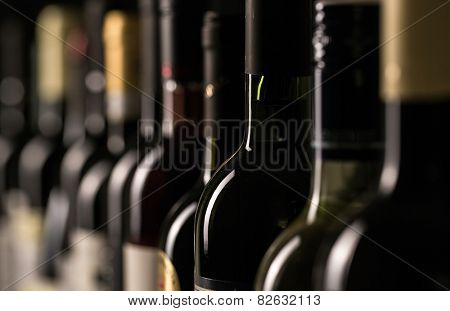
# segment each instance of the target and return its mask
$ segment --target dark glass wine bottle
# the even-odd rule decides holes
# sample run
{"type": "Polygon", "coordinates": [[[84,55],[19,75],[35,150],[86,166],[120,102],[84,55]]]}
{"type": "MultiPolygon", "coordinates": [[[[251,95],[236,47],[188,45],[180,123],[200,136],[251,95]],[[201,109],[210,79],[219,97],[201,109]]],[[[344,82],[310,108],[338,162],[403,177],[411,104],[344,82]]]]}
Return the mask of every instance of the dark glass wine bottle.
{"type": "Polygon", "coordinates": [[[244,117],[244,100],[245,96],[244,83],[244,9],[245,5],[242,0],[211,1],[209,11],[205,14],[203,29],[204,85],[204,136],[205,140],[203,162],[203,174],[192,189],[187,192],[171,209],[163,224],[160,237],[160,247],[168,255],[175,267],[180,283],[181,290],[194,290],[193,276],[194,260],[194,239],[193,235],[194,225],[194,217],[199,198],[204,187],[216,170],[239,146],[241,139],[241,123],[244,117]]]}
{"type": "Polygon", "coordinates": [[[138,77],[137,73],[139,69],[138,46],[139,27],[135,7],[130,1],[129,6],[111,9],[105,14],[103,30],[106,87],[105,91],[107,124],[108,128],[107,146],[109,154],[94,164],[81,180],[76,200],[77,216],[77,225],[70,238],[73,245],[73,251],[71,262],[67,265],[70,269],[69,276],[71,289],[82,290],[97,290],[110,289],[110,266],[107,261],[108,251],[106,240],[107,201],[107,191],[109,178],[115,161],[119,159],[129,150],[136,147],[136,126],[140,110],[139,106],[138,77]]]}
{"type": "Polygon", "coordinates": [[[162,222],[171,207],[194,183],[199,174],[196,165],[199,160],[196,144],[198,140],[195,136],[193,122],[198,122],[201,116],[202,100],[202,65],[201,32],[202,18],[205,10],[204,1],[164,0],[159,2],[161,33],[161,69],[163,102],[162,121],[162,138],[144,157],[138,167],[132,181],[130,195],[130,216],[129,227],[123,248],[124,254],[124,290],[135,290],[179,289],[178,280],[172,265],[167,257],[159,248],[159,234],[162,222]]]}
{"type": "Polygon", "coordinates": [[[158,0],[139,0],[140,46],[141,80],[140,87],[142,91],[141,100],[141,119],[139,125],[139,138],[137,149],[131,149],[119,160],[112,171],[108,187],[108,196],[107,200],[108,210],[108,234],[109,260],[111,267],[111,290],[123,290],[123,254],[122,249],[125,233],[128,229],[129,221],[130,198],[129,196],[132,178],[143,155],[153,148],[159,129],[157,124],[160,113],[161,84],[160,77],[160,53],[158,0]]]}
{"type": "MultiPolygon", "coordinates": [[[[34,29],[15,14],[7,12],[2,12],[2,20],[0,24],[0,39],[1,41],[0,50],[0,140],[2,141],[0,169],[0,190],[3,194],[0,206],[6,202],[4,196],[9,189],[16,189],[18,185],[17,176],[18,156],[23,146],[30,137],[31,129],[30,115],[31,107],[30,103],[31,99],[31,60],[32,56],[30,51],[34,49],[34,29]]],[[[21,10],[35,18],[39,4],[34,5],[27,9],[23,2],[19,1],[18,5],[21,10]]]]}
{"type": "Polygon", "coordinates": [[[246,0],[246,99],[248,124],[243,143],[234,155],[222,165],[205,188],[200,199],[195,219],[195,289],[200,290],[250,290],[253,285],[257,268],[266,250],[277,236],[298,214],[307,202],[295,192],[308,195],[310,174],[307,130],[311,122],[310,118],[311,100],[308,94],[311,86],[311,27],[311,1],[283,1],[283,4],[268,0],[246,0]],[[294,190],[287,188],[286,184],[294,190]]]}
{"type": "Polygon", "coordinates": [[[381,94],[386,110],[386,149],[384,165],[381,177],[379,198],[355,214],[345,213],[339,216],[342,222],[335,222],[322,245],[316,264],[316,281],[318,289],[339,290],[447,290],[450,286],[450,249],[447,242],[450,232],[450,210],[448,206],[448,179],[450,150],[446,141],[450,126],[448,121],[450,110],[449,42],[442,39],[442,31],[450,27],[450,8],[441,0],[432,0],[424,2],[419,0],[401,1],[384,1],[382,16],[382,42],[387,42],[381,48],[381,94]]]}
{"type": "MultiPolygon", "coordinates": [[[[11,220],[12,232],[17,238],[13,252],[15,257],[14,262],[16,276],[21,276],[36,268],[38,261],[38,256],[44,212],[50,190],[53,184],[58,183],[58,173],[63,153],[76,138],[82,125],[69,117],[68,112],[80,103],[83,92],[79,88],[81,78],[78,70],[71,70],[82,64],[83,58],[74,48],[83,53],[84,43],[77,6],[65,6],[49,5],[42,10],[37,19],[40,26],[36,28],[36,48],[37,60],[36,64],[37,102],[37,118],[38,134],[29,141],[23,148],[19,158],[18,178],[20,191],[15,197],[14,202],[8,202],[11,206],[11,220]],[[65,126],[65,120],[70,120],[71,126],[65,126]]],[[[32,289],[41,288],[47,285],[39,281],[39,273],[35,273],[17,284],[17,289],[32,289]]]]}
{"type": "Polygon", "coordinates": [[[377,187],[381,170],[383,150],[382,135],[382,106],[378,94],[379,53],[375,50],[379,43],[379,4],[375,1],[350,1],[334,0],[315,2],[315,31],[313,40],[315,49],[315,134],[313,142],[314,157],[313,184],[311,200],[302,215],[280,235],[267,252],[259,269],[255,285],[255,290],[313,290],[312,283],[313,264],[323,235],[330,223],[337,220],[332,217],[346,208],[357,209],[377,194],[377,187]],[[336,73],[357,60],[351,67],[337,75],[336,73]]]}
{"type": "MultiPolygon", "coordinates": [[[[0,138],[0,273],[0,288],[4,289],[16,280],[11,279],[11,264],[13,260],[10,253],[8,244],[10,241],[8,237],[8,201],[14,201],[13,197],[17,194],[18,181],[18,159],[23,147],[33,134],[33,128],[31,124],[31,104],[33,100],[32,79],[33,72],[32,68],[33,64],[32,59],[35,49],[34,26],[4,6],[0,11],[0,138]]],[[[35,19],[42,5],[41,1],[36,1],[31,4],[26,1],[15,1],[14,6],[29,17],[35,19]]]]}
{"type": "MultiPolygon", "coordinates": [[[[65,264],[66,259],[70,253],[70,249],[66,250],[68,246],[68,236],[75,226],[76,199],[79,184],[82,178],[94,163],[106,154],[105,142],[106,136],[104,106],[104,95],[103,48],[101,33],[105,8],[105,0],[87,0],[84,5],[83,11],[84,19],[84,26],[87,42],[86,54],[90,59],[85,61],[85,67],[74,68],[85,78],[80,80],[83,84],[78,87],[84,90],[84,97],[78,96],[78,100],[83,100],[84,112],[82,116],[79,115],[81,108],[76,113],[68,111],[72,116],[72,121],[80,117],[83,121],[82,131],[84,135],[71,145],[63,157],[59,174],[59,184],[53,186],[49,196],[45,217],[42,260],[48,262],[43,268],[47,277],[53,278],[55,283],[60,283],[62,271],[66,269],[65,264]],[[65,254],[60,256],[60,252],[65,254]]],[[[64,288],[64,284],[59,284],[60,288],[64,288]]]]}

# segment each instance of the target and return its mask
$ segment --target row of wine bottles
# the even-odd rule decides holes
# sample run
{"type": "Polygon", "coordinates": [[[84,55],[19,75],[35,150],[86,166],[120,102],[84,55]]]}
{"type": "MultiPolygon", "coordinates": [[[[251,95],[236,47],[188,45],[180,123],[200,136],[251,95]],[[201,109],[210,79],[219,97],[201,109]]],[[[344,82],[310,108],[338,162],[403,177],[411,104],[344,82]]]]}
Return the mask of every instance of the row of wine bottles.
{"type": "Polygon", "coordinates": [[[445,142],[450,129],[450,44],[444,33],[450,26],[450,6],[443,0],[146,0],[59,0],[0,3],[0,288],[12,290],[445,290],[450,286],[450,208],[446,197],[450,152],[445,142]]]}

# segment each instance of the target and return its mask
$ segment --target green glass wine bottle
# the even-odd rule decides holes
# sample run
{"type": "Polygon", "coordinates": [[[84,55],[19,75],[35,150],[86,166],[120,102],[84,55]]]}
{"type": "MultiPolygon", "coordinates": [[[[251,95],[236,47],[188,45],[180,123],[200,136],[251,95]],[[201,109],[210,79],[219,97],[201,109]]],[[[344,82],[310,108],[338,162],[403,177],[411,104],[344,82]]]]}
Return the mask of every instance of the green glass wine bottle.
{"type": "Polygon", "coordinates": [[[323,243],[315,264],[315,281],[317,289],[336,290],[448,290],[450,286],[450,249],[448,241],[450,234],[450,212],[448,200],[450,148],[446,142],[450,128],[448,120],[450,116],[450,58],[450,42],[442,39],[442,30],[450,28],[450,8],[444,0],[401,0],[393,1],[387,0],[383,2],[382,19],[382,42],[386,42],[381,48],[381,94],[386,110],[386,150],[384,164],[381,176],[379,198],[355,214],[344,213],[338,216],[343,222],[335,222],[323,243]]]}
{"type": "Polygon", "coordinates": [[[267,252],[260,267],[255,285],[257,290],[312,290],[312,273],[314,260],[324,233],[330,222],[335,221],[334,215],[347,208],[358,209],[368,200],[375,196],[382,165],[382,107],[378,94],[378,78],[379,54],[374,52],[361,59],[365,55],[377,47],[379,43],[379,1],[367,0],[354,0],[350,1],[334,0],[332,1],[318,1],[315,6],[316,23],[314,36],[315,58],[315,132],[313,147],[315,156],[312,197],[305,212],[286,230],[280,235],[267,252]],[[357,60],[355,64],[338,74],[338,72],[357,60]]]}

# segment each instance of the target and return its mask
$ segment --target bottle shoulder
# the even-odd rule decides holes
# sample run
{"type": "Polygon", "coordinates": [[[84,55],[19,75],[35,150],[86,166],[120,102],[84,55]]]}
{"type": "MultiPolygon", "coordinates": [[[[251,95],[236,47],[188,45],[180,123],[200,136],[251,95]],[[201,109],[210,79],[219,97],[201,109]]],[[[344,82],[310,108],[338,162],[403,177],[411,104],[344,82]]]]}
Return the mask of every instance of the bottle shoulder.
{"type": "Polygon", "coordinates": [[[199,198],[203,189],[203,184],[198,182],[197,182],[194,187],[182,196],[170,209],[162,224],[160,237],[161,237],[160,245],[162,249],[166,249],[166,245],[173,244],[173,240],[177,239],[177,233],[183,232],[183,227],[187,225],[190,219],[193,219],[195,212],[197,208],[199,198]]]}
{"type": "Polygon", "coordinates": [[[333,223],[341,219],[337,215],[346,210],[355,212],[359,210],[361,203],[356,197],[345,195],[339,196],[335,192],[333,196],[320,196],[318,203],[310,199],[305,209],[287,229],[283,231],[273,243],[266,253],[259,270],[257,281],[255,284],[256,289],[263,290],[312,290],[313,278],[312,273],[314,264],[314,260],[318,253],[320,245],[333,223]],[[301,278],[291,278],[291,274],[301,275],[301,278]]]}
{"type": "Polygon", "coordinates": [[[311,285],[311,279],[312,261],[315,257],[327,226],[326,222],[318,220],[312,223],[308,224],[303,216],[299,216],[287,229],[283,231],[271,245],[264,257],[259,268],[255,285],[255,290],[312,290],[311,285]],[[291,275],[300,276],[297,278],[290,277],[291,275]]]}
{"type": "Polygon", "coordinates": [[[305,184],[296,172],[276,172],[278,178],[282,174],[283,183],[260,169],[250,170],[245,170],[240,166],[236,154],[215,174],[202,193],[195,218],[195,232],[196,268],[199,276],[227,280],[233,275],[238,279],[252,287],[257,268],[264,254],[274,240],[295,218],[304,209],[309,189],[309,184],[305,184]],[[217,272],[216,267],[219,262],[228,262],[229,268],[217,272]],[[242,260],[248,263],[253,269],[246,271],[241,271],[242,260]],[[298,192],[307,194],[302,197],[298,192]]]}
{"type": "Polygon", "coordinates": [[[272,171],[268,169],[254,165],[248,162],[248,156],[245,151],[241,151],[242,148],[223,164],[220,167],[205,187],[200,199],[199,206],[199,213],[214,201],[215,203],[220,205],[223,200],[228,201],[242,202],[247,201],[253,197],[256,204],[257,198],[270,197],[271,199],[265,203],[268,205],[278,198],[279,202],[288,201],[291,199],[295,201],[301,200],[305,201],[309,194],[309,181],[310,171],[282,169],[272,171]],[[287,193],[287,197],[280,197],[280,193],[287,193]],[[299,197],[294,199],[292,197],[299,197]]]}
{"type": "Polygon", "coordinates": [[[112,168],[111,177],[109,181],[108,189],[108,193],[112,195],[118,193],[122,194],[125,190],[127,182],[132,176],[138,164],[138,155],[136,150],[130,150],[124,154],[112,168]]]}
{"type": "Polygon", "coordinates": [[[107,196],[109,217],[116,217],[120,215],[123,210],[129,207],[125,200],[128,195],[132,177],[137,167],[138,155],[136,150],[130,150],[122,156],[112,169],[108,183],[107,196]]]}
{"type": "Polygon", "coordinates": [[[315,267],[315,278],[318,289],[331,290],[359,290],[364,289],[373,290],[384,289],[401,290],[442,289],[443,283],[447,288],[450,284],[450,271],[443,271],[439,262],[450,261],[450,250],[442,247],[450,233],[450,227],[434,216],[430,217],[422,213],[418,216],[415,211],[419,204],[423,206],[424,202],[415,202],[411,198],[405,201],[390,197],[385,197],[376,200],[357,212],[340,215],[340,221],[330,226],[326,236],[323,240],[315,267]]]}
{"type": "Polygon", "coordinates": [[[137,166],[132,179],[130,191],[130,195],[131,203],[136,202],[140,202],[145,195],[146,195],[145,190],[147,188],[147,184],[154,179],[153,175],[161,168],[160,164],[164,155],[164,149],[160,146],[155,146],[145,155],[142,158],[137,166]]]}
{"type": "Polygon", "coordinates": [[[30,164],[39,165],[43,165],[44,162],[48,161],[51,156],[62,148],[58,148],[59,145],[54,141],[43,136],[37,135],[28,142],[24,147],[20,155],[20,162],[21,166],[26,167],[30,167],[31,170],[30,164]]]}
{"type": "Polygon", "coordinates": [[[89,163],[91,158],[92,159],[96,150],[94,142],[88,139],[84,140],[81,140],[72,145],[66,152],[63,157],[61,165],[61,170],[60,174],[61,178],[61,184],[64,186],[72,182],[79,182],[80,175],[89,163]]]}
{"type": "Polygon", "coordinates": [[[9,162],[12,158],[14,154],[14,148],[13,144],[10,140],[0,136],[0,170],[3,175],[7,167],[9,162]]]}
{"type": "Polygon", "coordinates": [[[104,159],[92,166],[82,179],[80,183],[76,199],[76,205],[78,218],[78,224],[82,227],[89,229],[93,229],[97,226],[103,224],[104,220],[97,215],[97,211],[103,208],[105,203],[106,191],[107,186],[113,164],[112,160],[104,159]]]}

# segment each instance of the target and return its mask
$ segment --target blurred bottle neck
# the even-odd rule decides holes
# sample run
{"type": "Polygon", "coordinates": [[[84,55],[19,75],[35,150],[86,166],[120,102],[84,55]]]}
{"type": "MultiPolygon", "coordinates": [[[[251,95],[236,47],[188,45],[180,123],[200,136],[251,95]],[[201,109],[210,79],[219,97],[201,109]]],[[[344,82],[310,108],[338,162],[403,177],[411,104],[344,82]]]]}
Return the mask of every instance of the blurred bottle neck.
{"type": "Polygon", "coordinates": [[[244,56],[242,52],[245,46],[244,19],[244,2],[237,0],[221,7],[225,2],[214,3],[219,7],[214,7],[205,14],[202,32],[203,57],[204,61],[204,117],[203,128],[205,140],[204,155],[204,168],[203,181],[205,185],[220,165],[234,152],[238,149],[242,139],[242,122],[244,118],[245,81],[242,72],[244,68],[244,56]],[[235,11],[225,13],[227,8],[235,11]]]}
{"type": "Polygon", "coordinates": [[[186,127],[188,122],[196,122],[202,117],[202,105],[203,95],[202,74],[203,63],[201,40],[201,34],[202,20],[206,3],[202,0],[189,1],[159,1],[160,11],[161,69],[163,110],[162,115],[162,132],[164,139],[173,140],[179,134],[179,129],[186,127]]]}
{"type": "Polygon", "coordinates": [[[376,48],[379,42],[379,5],[375,3],[363,4],[359,3],[329,4],[319,1],[315,6],[314,54],[315,58],[315,87],[314,136],[313,140],[314,158],[312,201],[307,213],[307,222],[313,222],[322,213],[320,205],[327,209],[340,208],[357,198],[365,191],[375,190],[381,169],[383,150],[383,106],[378,96],[379,86],[378,78],[379,66],[379,54],[376,48]],[[351,67],[345,67],[357,60],[351,67]]]}
{"type": "Polygon", "coordinates": [[[184,82],[173,79],[165,79],[163,82],[163,92],[162,131],[164,139],[172,139],[177,138],[186,131],[191,132],[195,125],[200,119],[202,115],[203,85],[199,82],[194,81],[190,82],[184,82]]]}
{"type": "Polygon", "coordinates": [[[450,172],[450,165],[448,160],[450,156],[450,149],[446,143],[450,127],[448,120],[450,113],[449,100],[441,100],[437,101],[415,101],[391,102],[386,104],[386,146],[385,161],[380,185],[380,189],[383,194],[390,194],[404,198],[409,197],[413,199],[426,198],[431,199],[445,196],[450,172]]]}

